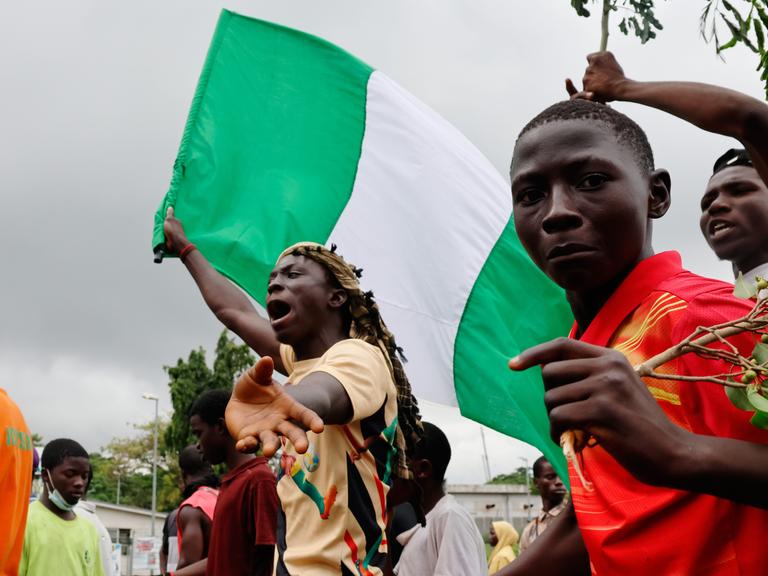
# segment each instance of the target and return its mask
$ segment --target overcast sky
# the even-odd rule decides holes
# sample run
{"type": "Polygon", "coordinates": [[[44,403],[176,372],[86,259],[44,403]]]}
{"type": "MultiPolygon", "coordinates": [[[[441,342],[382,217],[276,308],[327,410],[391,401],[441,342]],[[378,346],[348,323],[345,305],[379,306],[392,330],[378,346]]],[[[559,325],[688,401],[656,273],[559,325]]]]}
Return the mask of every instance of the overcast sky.
{"type": "MultiPolygon", "coordinates": [[[[339,45],[386,73],[453,123],[506,175],[514,139],[525,122],[547,105],[564,98],[564,77],[581,78],[585,57],[599,42],[599,21],[577,17],[566,1],[441,0],[216,2],[197,0],[165,0],[36,2],[3,2],[0,18],[0,252],[3,268],[0,304],[0,383],[20,405],[31,429],[48,439],[69,435],[94,451],[114,437],[130,433],[129,423],[150,419],[154,405],[140,398],[143,392],[158,393],[162,412],[171,409],[163,367],[200,345],[211,351],[221,328],[201,301],[195,287],[177,260],[154,266],[150,249],[153,215],[167,188],[190,101],[221,7],[311,32],[339,45]]],[[[690,270],[729,280],[729,266],[715,260],[698,231],[698,201],[715,157],[736,142],[698,130],[658,111],[618,104],[647,130],[659,166],[672,171],[673,209],[655,228],[656,250],[679,249],[690,270]]],[[[648,80],[677,79],[708,81],[762,97],[755,56],[740,47],[728,53],[724,64],[698,35],[699,2],[657,2],[664,31],[645,47],[614,32],[609,42],[630,77],[648,80]]],[[[455,451],[448,482],[484,482],[478,425],[461,418],[455,409],[425,405],[425,417],[446,429],[455,451]]],[[[492,474],[509,472],[539,452],[491,431],[487,440],[492,474]]]]}

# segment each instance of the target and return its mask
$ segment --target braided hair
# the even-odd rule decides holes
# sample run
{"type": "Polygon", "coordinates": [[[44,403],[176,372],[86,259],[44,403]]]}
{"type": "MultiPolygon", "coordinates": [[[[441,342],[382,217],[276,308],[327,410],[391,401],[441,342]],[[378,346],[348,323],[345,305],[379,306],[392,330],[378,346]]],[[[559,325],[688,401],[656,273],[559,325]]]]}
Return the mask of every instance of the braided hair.
{"type": "Polygon", "coordinates": [[[359,281],[363,270],[347,262],[337,253],[335,244],[329,249],[320,244],[308,242],[301,242],[286,249],[280,256],[278,260],[288,255],[303,256],[321,265],[327,272],[331,282],[347,292],[346,312],[349,325],[349,337],[360,339],[380,349],[385,357],[397,391],[398,422],[397,431],[398,465],[398,476],[409,479],[411,475],[407,462],[407,455],[413,455],[416,446],[423,434],[420,415],[416,398],[412,394],[411,387],[403,367],[403,362],[407,361],[401,348],[397,346],[394,336],[385,325],[372,291],[362,291],[359,281]]]}

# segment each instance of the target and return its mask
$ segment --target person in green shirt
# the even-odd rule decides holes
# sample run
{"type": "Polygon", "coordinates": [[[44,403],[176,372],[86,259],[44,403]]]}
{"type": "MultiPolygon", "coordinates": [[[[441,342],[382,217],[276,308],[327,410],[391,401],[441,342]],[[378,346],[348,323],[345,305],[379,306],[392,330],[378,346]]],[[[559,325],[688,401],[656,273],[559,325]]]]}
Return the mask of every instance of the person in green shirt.
{"type": "Polygon", "coordinates": [[[41,458],[42,474],[44,489],[40,499],[30,505],[19,572],[19,576],[49,576],[55,574],[70,576],[104,576],[99,549],[99,534],[91,523],[75,514],[73,509],[85,492],[90,472],[89,455],[80,444],[70,439],[56,439],[46,445],[41,458]]]}

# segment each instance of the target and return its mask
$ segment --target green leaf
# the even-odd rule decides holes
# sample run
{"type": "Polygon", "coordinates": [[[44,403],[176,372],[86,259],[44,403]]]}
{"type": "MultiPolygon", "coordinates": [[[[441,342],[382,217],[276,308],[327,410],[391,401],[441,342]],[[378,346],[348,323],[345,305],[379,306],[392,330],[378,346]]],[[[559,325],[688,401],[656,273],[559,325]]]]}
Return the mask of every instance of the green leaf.
{"type": "Polygon", "coordinates": [[[768,413],[768,399],[761,395],[758,388],[754,386],[748,386],[746,390],[747,398],[749,402],[757,411],[764,412],[768,413]]]}
{"type": "Polygon", "coordinates": [[[761,55],[765,54],[765,42],[763,30],[760,21],[754,19],[754,26],[755,34],[757,42],[758,49],[761,55]]]}
{"type": "Polygon", "coordinates": [[[757,288],[755,284],[747,282],[744,278],[742,273],[740,272],[735,284],[733,293],[737,298],[750,299],[755,297],[757,293],[757,288]]]}
{"type": "Polygon", "coordinates": [[[768,363],[768,345],[761,342],[758,342],[753,349],[752,354],[758,364],[764,364],[768,363]]]}
{"type": "MultiPolygon", "coordinates": [[[[747,411],[753,411],[754,408],[747,398],[746,389],[728,386],[725,387],[726,394],[731,402],[736,408],[747,411]]],[[[728,380],[733,381],[730,377],[728,380]]]]}
{"type": "Polygon", "coordinates": [[[584,17],[589,17],[590,13],[585,6],[588,0],[571,0],[571,5],[575,10],[578,15],[584,17]]]}
{"type": "Polygon", "coordinates": [[[750,421],[752,425],[758,428],[764,429],[768,429],[768,413],[757,411],[752,417],[750,421]]]}

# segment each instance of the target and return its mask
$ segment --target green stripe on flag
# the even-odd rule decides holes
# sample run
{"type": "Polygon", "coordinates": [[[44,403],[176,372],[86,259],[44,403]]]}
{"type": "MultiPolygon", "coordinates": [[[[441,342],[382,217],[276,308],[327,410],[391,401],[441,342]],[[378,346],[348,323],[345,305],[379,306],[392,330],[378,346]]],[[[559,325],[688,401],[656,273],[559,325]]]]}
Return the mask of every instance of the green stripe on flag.
{"type": "Polygon", "coordinates": [[[353,188],[365,127],[366,87],[372,68],[339,48],[317,37],[224,10],[221,14],[192,105],[175,166],[171,186],[156,215],[152,246],[163,244],[162,224],[167,206],[172,204],[188,235],[220,272],[235,280],[257,300],[263,303],[266,279],[279,253],[287,246],[303,239],[325,242],[349,198],[353,188]]]}
{"type": "Polygon", "coordinates": [[[572,315],[561,290],[532,264],[517,238],[512,217],[506,227],[477,278],[464,311],[455,341],[454,360],[454,379],[459,407],[464,416],[533,445],[540,449],[557,470],[562,480],[567,483],[568,475],[561,449],[548,437],[549,423],[543,400],[543,389],[539,368],[513,373],[507,367],[508,360],[524,349],[559,336],[567,335],[572,322],[572,315]]]}

